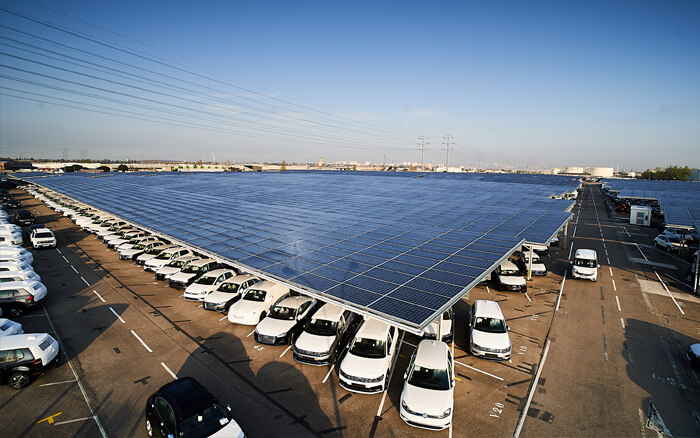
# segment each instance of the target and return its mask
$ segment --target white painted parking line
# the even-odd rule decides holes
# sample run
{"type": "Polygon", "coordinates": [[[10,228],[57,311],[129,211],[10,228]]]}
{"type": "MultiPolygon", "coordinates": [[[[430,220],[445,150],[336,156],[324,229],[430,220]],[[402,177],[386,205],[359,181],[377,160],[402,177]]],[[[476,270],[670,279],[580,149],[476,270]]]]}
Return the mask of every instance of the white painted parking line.
{"type": "Polygon", "coordinates": [[[177,375],[171,370],[169,368],[164,362],[161,362],[161,366],[170,374],[173,379],[177,379],[177,375]]]}
{"type": "Polygon", "coordinates": [[[110,311],[124,324],[125,324],[125,322],[119,314],[110,306],[109,307],[110,311]]]}
{"type": "Polygon", "coordinates": [[[247,335],[246,336],[246,337],[250,337],[255,331],[255,329],[254,329],[247,335]]]}
{"type": "Polygon", "coordinates": [[[560,289],[557,299],[556,303],[555,312],[558,311],[562,294],[566,278],[568,270],[567,268],[564,273],[560,289]]]}
{"type": "Polygon", "coordinates": [[[613,279],[611,280],[613,287],[614,291],[616,291],[616,287],[615,280],[613,279]]]}
{"type": "Polygon", "coordinates": [[[60,254],[61,254],[63,253],[59,250],[61,249],[56,248],[54,249],[60,254]]]}
{"type": "Polygon", "coordinates": [[[403,345],[404,344],[411,346],[415,348],[417,348],[417,345],[415,345],[406,341],[403,341],[403,345]]]}
{"type": "Polygon", "coordinates": [[[577,228],[577,226],[575,226],[572,234],[572,240],[574,239],[576,234],[577,228]]]}
{"type": "Polygon", "coordinates": [[[76,422],[90,420],[95,418],[92,416],[89,417],[87,417],[70,420],[63,421],[59,422],[55,422],[54,425],[56,426],[64,424],[72,423],[76,422]]]}
{"type": "Polygon", "coordinates": [[[611,266],[609,266],[610,276],[613,277],[613,272],[611,266]]]}
{"type": "Polygon", "coordinates": [[[323,384],[324,382],[324,385],[333,371],[334,368],[332,362],[329,367],[329,370],[322,381],[323,384]]]}
{"type": "Polygon", "coordinates": [[[62,257],[66,263],[70,263],[66,257],[64,256],[62,256],[62,257]]]}
{"type": "Polygon", "coordinates": [[[81,276],[82,277],[80,277],[83,282],[88,286],[92,285],[91,284],[81,276]]]}
{"type": "Polygon", "coordinates": [[[642,251],[638,244],[635,241],[635,245],[646,261],[648,261],[648,259],[644,253],[642,251]]]}
{"type": "Polygon", "coordinates": [[[625,330],[625,325],[624,320],[621,316],[620,318],[620,320],[622,327],[622,329],[625,330]]]}
{"type": "Polygon", "coordinates": [[[524,294],[530,303],[531,301],[532,303],[532,301],[528,295],[526,291],[524,294]]]}
{"type": "Polygon", "coordinates": [[[131,332],[136,338],[144,347],[149,353],[152,353],[153,351],[136,333],[134,330],[131,330],[131,332]]]}
{"type": "Polygon", "coordinates": [[[619,300],[619,297],[616,295],[615,297],[618,311],[621,312],[621,308],[619,300]]]}
{"type": "Polygon", "coordinates": [[[75,380],[70,380],[57,382],[47,383],[39,385],[41,387],[46,386],[50,386],[62,384],[71,383],[78,381],[74,379],[75,380]]]}
{"type": "Polygon", "coordinates": [[[534,392],[538,384],[542,369],[543,369],[548,352],[550,344],[550,340],[547,340],[541,361],[540,362],[539,366],[532,385],[531,386],[524,408],[521,413],[513,438],[518,438],[522,429],[524,421],[527,416],[532,399],[534,395],[534,392]]]}
{"type": "Polygon", "coordinates": [[[224,320],[224,319],[228,318],[228,315],[227,315],[223,316],[223,317],[219,319],[219,322],[224,320]]]}
{"type": "Polygon", "coordinates": [[[571,260],[571,257],[573,249],[573,240],[572,243],[570,247],[570,251],[568,256],[568,260],[571,260]]]}
{"type": "Polygon", "coordinates": [[[203,304],[201,304],[197,307],[200,308],[204,307],[203,306],[203,304]]]}
{"type": "Polygon", "coordinates": [[[612,265],[611,264],[609,257],[606,257],[607,263],[608,265],[612,265]]]}
{"type": "Polygon", "coordinates": [[[70,265],[70,266],[75,273],[78,274],[79,274],[78,270],[72,265],[70,265]]]}
{"type": "Polygon", "coordinates": [[[656,271],[654,271],[655,274],[663,286],[666,291],[673,301],[683,316],[685,313],[680,306],[673,295],[671,293],[664,282],[656,271]]]}
{"type": "Polygon", "coordinates": [[[292,344],[288,346],[279,356],[281,359],[293,346],[293,344],[292,344]]]}
{"type": "Polygon", "coordinates": [[[456,360],[454,362],[468,368],[486,375],[501,381],[505,380],[504,379],[495,375],[491,374],[487,372],[468,365],[456,360]]]}
{"type": "Polygon", "coordinates": [[[488,293],[490,294],[491,292],[490,293],[490,289],[487,284],[486,288],[488,293]]]}
{"type": "Polygon", "coordinates": [[[93,290],[93,291],[102,302],[106,302],[102,296],[95,290],[93,290]]]}

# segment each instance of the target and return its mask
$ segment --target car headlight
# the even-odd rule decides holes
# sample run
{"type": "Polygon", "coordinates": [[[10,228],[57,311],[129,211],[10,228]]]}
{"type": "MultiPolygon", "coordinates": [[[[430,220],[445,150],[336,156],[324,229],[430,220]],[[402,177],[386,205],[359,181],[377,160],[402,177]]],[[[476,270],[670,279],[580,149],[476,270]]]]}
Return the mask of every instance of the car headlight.
{"type": "Polygon", "coordinates": [[[443,419],[449,416],[451,412],[451,408],[448,408],[447,410],[438,416],[438,418],[443,419]]]}
{"type": "Polygon", "coordinates": [[[403,408],[408,410],[408,406],[405,401],[406,400],[402,400],[401,403],[401,405],[403,408]]]}

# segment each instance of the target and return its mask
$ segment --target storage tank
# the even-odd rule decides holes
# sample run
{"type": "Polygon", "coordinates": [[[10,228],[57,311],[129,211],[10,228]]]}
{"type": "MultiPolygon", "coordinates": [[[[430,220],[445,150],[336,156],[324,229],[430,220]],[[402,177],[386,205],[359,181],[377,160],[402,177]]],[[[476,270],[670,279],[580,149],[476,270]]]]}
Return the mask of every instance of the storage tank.
{"type": "Polygon", "coordinates": [[[591,167],[590,170],[590,175],[594,177],[599,177],[606,178],[613,177],[614,173],[614,168],[610,167],[591,167]]]}
{"type": "Polygon", "coordinates": [[[583,174],[584,172],[584,167],[570,166],[564,169],[564,173],[569,174],[583,174]]]}

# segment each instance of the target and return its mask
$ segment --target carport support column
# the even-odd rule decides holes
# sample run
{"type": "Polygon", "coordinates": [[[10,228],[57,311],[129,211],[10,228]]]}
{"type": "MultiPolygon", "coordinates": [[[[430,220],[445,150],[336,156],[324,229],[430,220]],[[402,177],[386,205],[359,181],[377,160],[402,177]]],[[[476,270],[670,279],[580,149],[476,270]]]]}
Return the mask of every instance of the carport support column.
{"type": "Polygon", "coordinates": [[[534,245],[532,244],[530,244],[529,250],[528,269],[528,281],[532,280],[531,279],[532,269],[533,253],[533,249],[534,245]]]}
{"type": "Polygon", "coordinates": [[[695,259],[695,271],[694,282],[693,293],[694,295],[698,295],[698,288],[700,272],[699,273],[700,255],[700,251],[698,251],[698,254],[695,259]]]}
{"type": "Polygon", "coordinates": [[[566,248],[567,246],[568,227],[568,223],[570,222],[567,221],[564,226],[564,243],[563,247],[566,248]]]}
{"type": "Polygon", "coordinates": [[[438,341],[442,341],[443,326],[442,322],[443,318],[442,317],[442,312],[438,317],[437,321],[438,323],[438,329],[436,335],[436,340],[438,341]]]}

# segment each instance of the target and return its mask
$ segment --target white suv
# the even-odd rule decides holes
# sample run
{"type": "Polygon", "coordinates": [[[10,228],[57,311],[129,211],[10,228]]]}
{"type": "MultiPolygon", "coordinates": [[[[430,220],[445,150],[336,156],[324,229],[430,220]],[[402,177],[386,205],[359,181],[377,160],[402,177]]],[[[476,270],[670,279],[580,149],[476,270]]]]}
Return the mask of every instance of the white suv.
{"type": "Polygon", "coordinates": [[[263,281],[255,284],[247,290],[243,297],[229,308],[228,317],[228,322],[246,325],[255,325],[265,317],[270,308],[280,300],[289,294],[289,288],[281,284],[275,283],[271,281],[263,281]]]}
{"type": "Polygon", "coordinates": [[[161,252],[156,256],[145,262],[144,266],[144,270],[154,272],[158,270],[162,267],[166,265],[170,262],[179,258],[185,256],[192,254],[191,250],[181,247],[171,247],[173,248],[166,249],[161,252]]]}
{"type": "Polygon", "coordinates": [[[314,365],[327,365],[331,363],[333,355],[343,346],[348,337],[352,335],[352,331],[355,324],[355,314],[332,303],[326,303],[317,311],[305,325],[302,332],[295,342],[293,352],[294,359],[299,362],[314,365]]]}
{"type": "Polygon", "coordinates": [[[45,333],[36,333],[34,334],[19,334],[3,337],[0,343],[0,356],[4,359],[0,363],[0,381],[6,381],[12,389],[21,389],[28,385],[32,379],[42,375],[58,362],[59,344],[53,337],[45,333]]]}
{"type": "Polygon", "coordinates": [[[316,303],[316,300],[305,296],[293,296],[286,298],[271,308],[269,312],[265,318],[257,324],[254,334],[256,342],[273,345],[292,344],[299,331],[310,315],[316,303]]]}
{"type": "Polygon", "coordinates": [[[375,393],[383,391],[388,386],[388,376],[396,350],[398,330],[384,322],[371,318],[366,318],[362,324],[351,343],[348,350],[339,367],[339,382],[342,387],[350,391],[364,393],[375,393]]]}
{"type": "Polygon", "coordinates": [[[471,308],[468,320],[469,325],[470,347],[470,351],[474,356],[491,359],[502,360],[509,360],[511,356],[511,342],[508,333],[508,326],[499,306],[497,302],[485,300],[476,300],[471,308]]]}
{"type": "Polygon", "coordinates": [[[228,311],[231,305],[239,300],[248,288],[261,281],[258,277],[250,274],[240,274],[227,280],[220,284],[218,288],[213,292],[204,297],[203,308],[207,310],[220,311],[218,312],[228,311]]]}
{"type": "Polygon", "coordinates": [[[155,276],[157,280],[167,280],[173,275],[181,271],[181,269],[191,262],[202,259],[200,257],[193,255],[185,255],[187,256],[180,257],[169,262],[165,265],[160,268],[155,272],[155,276]]]}
{"type": "Polygon", "coordinates": [[[52,231],[48,228],[38,228],[33,230],[30,236],[30,240],[34,249],[41,248],[51,248],[56,247],[57,242],[55,236],[52,231]]]}
{"type": "Polygon", "coordinates": [[[203,301],[207,295],[217,289],[220,284],[236,275],[235,271],[231,269],[215,269],[217,270],[210,271],[201,276],[186,288],[184,293],[184,297],[186,300],[199,301],[203,301]]]}

